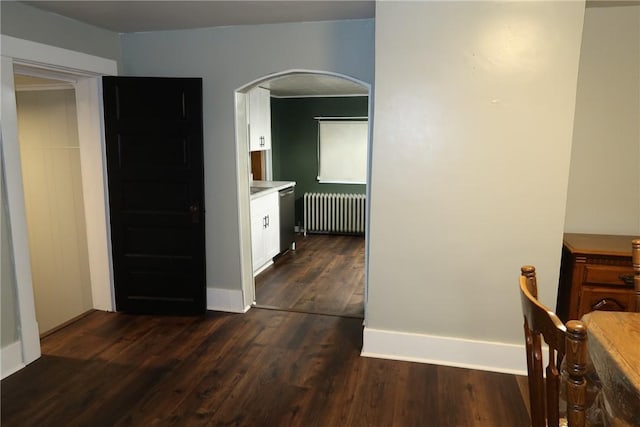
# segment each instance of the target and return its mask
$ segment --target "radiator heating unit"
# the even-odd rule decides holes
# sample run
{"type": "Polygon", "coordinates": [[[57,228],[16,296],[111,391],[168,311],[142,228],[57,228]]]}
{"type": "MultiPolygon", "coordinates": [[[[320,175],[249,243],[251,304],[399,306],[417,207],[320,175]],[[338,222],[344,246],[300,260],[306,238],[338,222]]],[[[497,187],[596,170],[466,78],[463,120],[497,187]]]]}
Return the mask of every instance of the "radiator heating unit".
{"type": "Polygon", "coordinates": [[[304,193],[304,234],[311,233],[361,234],[364,234],[365,228],[365,216],[366,198],[364,194],[308,193],[304,193]]]}

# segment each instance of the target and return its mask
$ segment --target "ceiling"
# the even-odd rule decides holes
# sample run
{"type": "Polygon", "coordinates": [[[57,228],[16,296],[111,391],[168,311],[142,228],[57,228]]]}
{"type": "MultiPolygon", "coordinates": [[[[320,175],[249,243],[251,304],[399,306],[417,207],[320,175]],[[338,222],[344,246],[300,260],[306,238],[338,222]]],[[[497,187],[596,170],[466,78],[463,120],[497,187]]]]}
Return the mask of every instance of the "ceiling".
{"type": "MultiPolygon", "coordinates": [[[[49,1],[25,1],[21,2],[31,6],[118,33],[190,29],[221,26],[254,25],[278,23],[355,19],[369,19],[374,17],[375,9],[375,1],[324,0],[302,1],[291,0],[279,1],[264,0],[254,1],[235,0],[231,1],[49,1]]],[[[260,85],[271,90],[272,96],[284,97],[358,95],[368,95],[368,88],[348,80],[332,76],[305,73],[279,77],[260,85]]]]}
{"type": "Polygon", "coordinates": [[[368,88],[357,83],[342,78],[327,75],[311,74],[294,74],[281,77],[275,78],[260,85],[271,90],[271,96],[280,97],[327,96],[354,95],[368,95],[368,88]]]}
{"type": "Polygon", "coordinates": [[[250,25],[292,22],[298,22],[373,18],[375,11],[375,1],[326,0],[300,1],[293,0],[277,1],[266,0],[252,1],[237,0],[227,1],[51,1],[26,1],[22,3],[112,31],[119,33],[187,29],[221,26],[250,25]]]}

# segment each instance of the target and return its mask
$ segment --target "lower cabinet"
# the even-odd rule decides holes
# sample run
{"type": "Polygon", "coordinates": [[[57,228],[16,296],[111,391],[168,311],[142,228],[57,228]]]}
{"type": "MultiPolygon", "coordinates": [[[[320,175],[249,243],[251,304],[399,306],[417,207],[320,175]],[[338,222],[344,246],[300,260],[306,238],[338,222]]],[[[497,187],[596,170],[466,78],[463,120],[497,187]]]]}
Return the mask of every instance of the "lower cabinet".
{"type": "Polygon", "coordinates": [[[259,269],[272,260],[273,257],[279,253],[279,201],[278,192],[275,192],[256,198],[251,201],[251,231],[253,267],[254,272],[259,269]]]}

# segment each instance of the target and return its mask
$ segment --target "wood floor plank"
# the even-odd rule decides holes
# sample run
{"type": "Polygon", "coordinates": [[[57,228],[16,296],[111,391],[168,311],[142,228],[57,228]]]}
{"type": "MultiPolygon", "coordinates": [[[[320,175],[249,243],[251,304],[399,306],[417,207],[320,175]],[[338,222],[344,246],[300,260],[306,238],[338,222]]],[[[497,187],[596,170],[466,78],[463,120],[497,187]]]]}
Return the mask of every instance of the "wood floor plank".
{"type": "Polygon", "coordinates": [[[297,236],[297,250],[287,252],[276,260],[274,265],[267,269],[256,277],[256,305],[294,311],[364,318],[364,240],[362,236],[319,235],[297,236]]]}
{"type": "Polygon", "coordinates": [[[0,422],[2,426],[246,426],[259,427],[396,426],[400,427],[523,426],[529,423],[516,376],[423,364],[360,357],[363,324],[360,319],[282,311],[254,309],[245,314],[213,313],[198,317],[135,316],[115,313],[95,312],[73,325],[43,339],[43,357],[0,383],[0,422]],[[77,350],[75,357],[69,349],[77,350]]]}

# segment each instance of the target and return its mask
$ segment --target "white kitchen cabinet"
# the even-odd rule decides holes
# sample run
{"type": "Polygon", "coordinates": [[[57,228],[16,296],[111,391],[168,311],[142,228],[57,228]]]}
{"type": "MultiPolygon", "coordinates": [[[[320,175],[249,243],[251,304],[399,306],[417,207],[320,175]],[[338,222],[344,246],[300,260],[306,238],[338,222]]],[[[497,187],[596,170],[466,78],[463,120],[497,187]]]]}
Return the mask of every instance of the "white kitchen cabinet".
{"type": "Polygon", "coordinates": [[[279,220],[279,201],[278,192],[274,192],[252,199],[250,207],[251,211],[251,230],[253,269],[254,272],[258,270],[271,261],[273,257],[279,253],[279,241],[280,237],[279,220]]]}
{"type": "Polygon", "coordinates": [[[247,108],[249,140],[250,151],[271,150],[271,119],[270,96],[270,90],[259,87],[249,90],[248,97],[247,108]]]}

